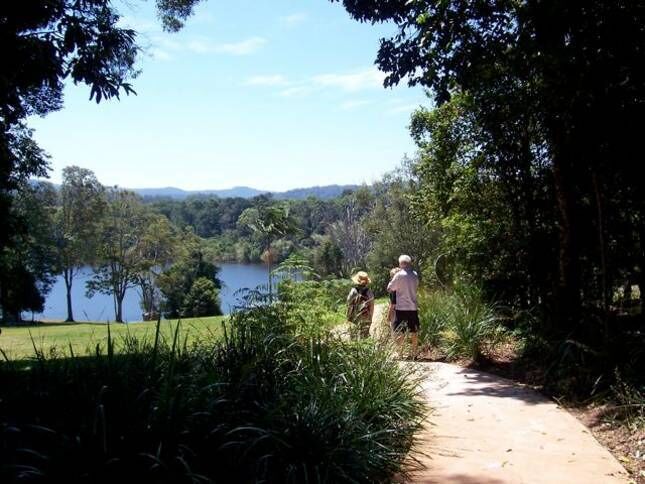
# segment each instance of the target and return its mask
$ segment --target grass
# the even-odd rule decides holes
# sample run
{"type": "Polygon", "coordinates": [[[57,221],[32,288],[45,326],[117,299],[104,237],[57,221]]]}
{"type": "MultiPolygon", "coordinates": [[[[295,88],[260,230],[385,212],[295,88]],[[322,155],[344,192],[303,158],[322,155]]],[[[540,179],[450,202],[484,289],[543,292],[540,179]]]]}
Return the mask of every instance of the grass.
{"type": "MultiPolygon", "coordinates": [[[[304,333],[295,326],[284,304],[276,304],[232,315],[223,326],[225,330],[219,337],[189,340],[176,325],[171,337],[157,339],[155,325],[148,325],[153,337],[123,333],[122,351],[115,352],[110,338],[105,347],[90,355],[51,359],[42,353],[30,366],[10,361],[0,364],[0,483],[34,479],[43,482],[105,483],[114,481],[163,483],[206,482],[355,483],[388,482],[407,468],[405,463],[426,414],[413,373],[397,363],[389,351],[369,341],[346,343],[324,331],[304,333]]],[[[314,321],[306,327],[322,328],[314,321]]]]}
{"type": "Polygon", "coordinates": [[[480,357],[485,350],[490,349],[503,340],[504,336],[504,329],[499,325],[495,312],[495,305],[485,302],[481,293],[477,288],[465,286],[447,290],[437,290],[421,294],[419,299],[420,333],[421,342],[429,345],[438,350],[450,359],[466,358],[476,360],[480,357]]]}
{"type": "MultiPolygon", "coordinates": [[[[33,357],[35,353],[34,344],[37,351],[46,355],[56,354],[60,356],[70,356],[71,352],[78,355],[96,352],[97,344],[104,348],[108,345],[108,323],[83,323],[45,323],[36,325],[3,327],[0,336],[0,358],[19,359],[33,357]]],[[[221,324],[225,317],[221,316],[214,317],[181,319],[182,333],[191,341],[213,335],[221,335],[221,324]]],[[[127,336],[133,336],[143,341],[153,341],[156,330],[156,322],[141,322],[125,324],[110,324],[109,329],[118,350],[127,336]]],[[[171,339],[178,324],[177,320],[162,321],[160,328],[160,337],[167,339],[171,339]]]]}

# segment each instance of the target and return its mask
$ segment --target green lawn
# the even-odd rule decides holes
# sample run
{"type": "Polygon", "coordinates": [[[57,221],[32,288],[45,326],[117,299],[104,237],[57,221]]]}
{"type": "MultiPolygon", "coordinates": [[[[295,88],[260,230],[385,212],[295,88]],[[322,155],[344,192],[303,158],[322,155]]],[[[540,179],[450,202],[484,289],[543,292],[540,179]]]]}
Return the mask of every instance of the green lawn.
{"type": "MultiPolygon", "coordinates": [[[[107,345],[108,327],[107,323],[45,323],[41,324],[18,327],[3,327],[0,336],[0,358],[19,359],[35,356],[34,345],[46,355],[57,354],[70,355],[70,346],[76,354],[80,355],[95,351],[97,343],[105,350],[107,345]]],[[[182,343],[186,337],[189,342],[197,339],[215,337],[221,333],[224,316],[186,319],[180,321],[180,336],[182,343]]],[[[117,349],[127,335],[131,335],[153,341],[155,336],[156,322],[139,322],[127,324],[110,324],[110,331],[117,349]]],[[[171,341],[175,331],[178,320],[161,322],[161,337],[171,341]]]]}

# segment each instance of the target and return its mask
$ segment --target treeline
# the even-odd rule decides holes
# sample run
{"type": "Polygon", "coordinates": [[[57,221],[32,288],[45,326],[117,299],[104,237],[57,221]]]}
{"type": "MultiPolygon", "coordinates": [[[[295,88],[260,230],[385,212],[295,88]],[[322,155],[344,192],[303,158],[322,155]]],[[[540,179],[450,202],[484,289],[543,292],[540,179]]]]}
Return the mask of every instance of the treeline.
{"type": "Polygon", "coordinates": [[[82,270],[91,266],[93,273],[85,288],[88,296],[101,293],[113,296],[115,321],[123,322],[122,304],[128,290],[136,289],[140,297],[143,319],[154,319],[161,313],[167,317],[212,315],[220,313],[217,263],[224,261],[264,263],[268,266],[268,281],[270,287],[275,265],[290,260],[278,270],[291,266],[295,274],[308,274],[318,279],[347,276],[362,264],[368,247],[367,234],[360,225],[376,198],[373,188],[364,187],[331,200],[310,199],[290,201],[275,200],[266,195],[248,199],[242,198],[192,197],[181,201],[166,199],[144,199],[132,192],[114,187],[104,187],[90,170],[69,166],[63,170],[63,180],[59,189],[47,182],[24,181],[12,194],[12,219],[19,223],[19,229],[13,232],[10,246],[4,250],[0,280],[0,304],[4,321],[19,321],[23,311],[43,312],[45,298],[57,276],[65,281],[67,300],[67,321],[74,321],[72,290],[82,270]]]}
{"type": "Polygon", "coordinates": [[[20,229],[13,232],[12,245],[3,250],[0,277],[0,303],[3,321],[20,321],[22,311],[43,312],[45,298],[57,275],[61,275],[65,282],[67,298],[67,321],[74,321],[72,289],[81,270],[87,266],[92,266],[93,274],[85,286],[89,297],[97,293],[111,295],[114,300],[115,321],[123,322],[122,304],[127,291],[134,288],[138,289],[144,319],[156,318],[161,310],[167,317],[220,315],[218,268],[206,256],[202,240],[189,230],[180,230],[165,217],[144,205],[139,197],[132,192],[102,186],[90,170],[69,166],[63,170],[63,182],[59,190],[45,182],[26,182],[13,194],[12,219],[20,222],[20,229]]]}
{"type": "Polygon", "coordinates": [[[645,296],[645,185],[642,180],[642,131],[645,112],[645,78],[642,73],[645,12],[641,2],[485,2],[453,1],[383,2],[368,0],[342,2],[354,19],[365,22],[394,22],[399,32],[381,42],[376,62],[390,86],[403,81],[428,88],[436,108],[415,113],[411,132],[421,152],[413,168],[417,185],[410,199],[425,228],[424,237],[438,237],[434,271],[448,281],[462,277],[484,285],[489,293],[526,316],[529,336],[542,342],[535,358],[550,358],[551,381],[567,381],[570,386],[596,391],[614,381],[617,371],[643,384],[645,361],[642,312],[645,296]]]}
{"type": "Polygon", "coordinates": [[[341,218],[346,206],[350,203],[352,192],[346,191],[341,197],[325,200],[312,197],[302,200],[283,201],[274,199],[269,195],[263,195],[252,198],[225,198],[198,196],[190,197],[184,200],[162,199],[144,199],[147,205],[157,212],[166,216],[175,226],[185,229],[189,228],[198,236],[208,240],[208,247],[212,256],[221,261],[250,262],[260,262],[264,248],[259,238],[247,225],[239,223],[240,217],[246,210],[259,207],[288,207],[290,217],[299,229],[284,237],[280,237],[271,242],[279,260],[283,260],[295,250],[314,247],[332,224],[341,218]]]}

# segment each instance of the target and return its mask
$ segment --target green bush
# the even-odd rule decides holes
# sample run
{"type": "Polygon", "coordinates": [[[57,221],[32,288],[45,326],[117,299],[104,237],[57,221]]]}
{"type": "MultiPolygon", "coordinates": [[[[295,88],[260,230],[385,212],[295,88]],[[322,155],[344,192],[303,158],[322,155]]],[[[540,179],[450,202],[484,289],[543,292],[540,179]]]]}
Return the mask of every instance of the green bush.
{"type": "Polygon", "coordinates": [[[279,285],[278,291],[279,299],[288,309],[288,317],[293,324],[301,330],[307,329],[312,330],[320,329],[327,330],[346,320],[346,299],[352,286],[351,281],[342,279],[314,281],[306,281],[296,282],[289,280],[282,281],[279,285]]]}
{"type": "Polygon", "coordinates": [[[476,359],[480,357],[485,347],[493,346],[500,341],[504,333],[503,329],[498,323],[495,312],[495,306],[485,301],[481,291],[477,288],[469,286],[460,286],[450,290],[437,290],[421,295],[419,303],[420,311],[420,337],[422,342],[440,348],[450,358],[467,358],[476,359]]]}
{"type": "Polygon", "coordinates": [[[219,290],[216,284],[211,280],[204,277],[200,277],[194,281],[188,293],[184,299],[182,307],[182,317],[200,317],[221,315],[219,299],[219,290]]]}
{"type": "Polygon", "coordinates": [[[451,318],[451,309],[453,302],[450,296],[445,291],[421,291],[418,297],[420,326],[419,333],[420,341],[435,347],[440,347],[443,342],[444,332],[451,318]]]}
{"type": "Polygon", "coordinates": [[[445,347],[449,357],[465,357],[476,359],[480,357],[484,346],[493,345],[498,342],[501,335],[502,329],[497,323],[494,307],[483,300],[481,291],[473,287],[462,287],[455,290],[455,297],[450,307],[450,325],[446,335],[445,347]]]}
{"type": "Polygon", "coordinates": [[[107,483],[112,482],[190,483],[195,482],[385,482],[401,471],[425,415],[414,378],[384,350],[368,343],[348,344],[324,335],[310,337],[296,336],[283,304],[233,314],[222,339],[188,346],[178,331],[171,342],[156,338],[154,343],[129,339],[125,352],[116,354],[111,343],[106,352],[66,359],[37,359],[26,368],[10,361],[0,365],[0,483],[33,479],[43,482],[107,483]]]}

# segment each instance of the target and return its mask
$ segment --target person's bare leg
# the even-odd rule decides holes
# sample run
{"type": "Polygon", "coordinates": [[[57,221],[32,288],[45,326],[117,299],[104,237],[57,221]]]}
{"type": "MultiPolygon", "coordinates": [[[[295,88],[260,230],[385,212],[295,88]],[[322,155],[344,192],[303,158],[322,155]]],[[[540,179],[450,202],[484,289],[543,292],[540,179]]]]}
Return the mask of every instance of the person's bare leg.
{"type": "Polygon", "coordinates": [[[410,334],[411,344],[411,356],[415,359],[418,355],[418,335],[415,331],[410,334]]]}
{"type": "Polygon", "coordinates": [[[393,337],[395,348],[396,354],[397,352],[398,357],[403,357],[404,349],[403,350],[405,339],[405,335],[403,332],[399,331],[393,331],[393,337]]]}

